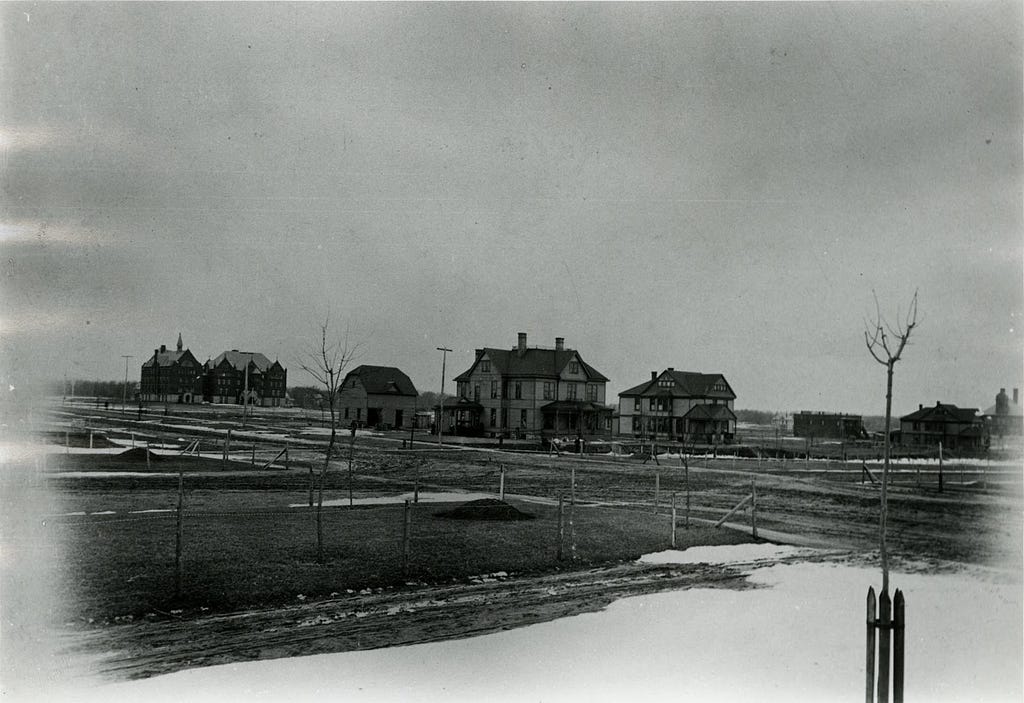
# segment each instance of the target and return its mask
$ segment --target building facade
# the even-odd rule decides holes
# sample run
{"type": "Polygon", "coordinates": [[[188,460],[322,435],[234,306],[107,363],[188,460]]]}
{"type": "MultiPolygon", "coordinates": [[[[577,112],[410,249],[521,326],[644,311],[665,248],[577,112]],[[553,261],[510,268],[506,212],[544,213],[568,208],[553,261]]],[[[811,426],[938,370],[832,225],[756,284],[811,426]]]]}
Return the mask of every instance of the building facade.
{"type": "Polygon", "coordinates": [[[937,446],[941,443],[944,449],[979,449],[986,446],[988,436],[983,421],[976,408],[959,408],[954,405],[938,402],[933,406],[926,407],[919,404],[919,410],[900,418],[900,443],[904,445],[937,446]]]}
{"type": "Polygon", "coordinates": [[[1001,388],[995,399],[995,404],[985,411],[984,417],[991,436],[1004,437],[1019,437],[1024,435],[1024,414],[1019,403],[1019,388],[1012,388],[1012,404],[1005,388],[1001,388]]]}
{"type": "Polygon", "coordinates": [[[360,426],[367,426],[387,429],[410,428],[416,419],[418,392],[407,375],[395,367],[360,365],[346,375],[341,385],[337,404],[340,414],[339,423],[343,426],[350,426],[353,422],[360,426]]]}
{"type": "Polygon", "coordinates": [[[735,434],[736,421],[733,406],[736,395],[723,375],[678,371],[671,367],[660,373],[652,370],[650,379],[619,394],[617,434],[637,437],[710,444],[731,442],[735,434]]]}
{"type": "Polygon", "coordinates": [[[233,350],[224,352],[204,365],[203,397],[208,403],[245,404],[276,408],[285,404],[287,384],[287,370],[277,361],[272,362],[261,353],[233,350]]]}
{"type": "Polygon", "coordinates": [[[203,368],[189,349],[183,349],[182,339],[179,332],[176,350],[168,350],[164,344],[154,351],[152,357],[142,364],[139,397],[140,401],[151,402],[195,403],[201,401],[203,368]]]}
{"type": "Polygon", "coordinates": [[[863,425],[862,416],[842,413],[835,413],[803,411],[793,414],[793,433],[794,437],[815,438],[831,438],[843,440],[866,439],[867,435],[863,425]]]}
{"type": "Polygon", "coordinates": [[[527,333],[518,333],[518,344],[510,349],[487,348],[477,349],[472,367],[455,377],[457,395],[434,410],[439,413],[443,431],[449,433],[512,436],[538,435],[545,436],[586,436],[608,434],[610,427],[611,409],[605,407],[607,378],[583,360],[578,351],[565,347],[563,338],[557,337],[553,348],[527,346],[527,333]]]}

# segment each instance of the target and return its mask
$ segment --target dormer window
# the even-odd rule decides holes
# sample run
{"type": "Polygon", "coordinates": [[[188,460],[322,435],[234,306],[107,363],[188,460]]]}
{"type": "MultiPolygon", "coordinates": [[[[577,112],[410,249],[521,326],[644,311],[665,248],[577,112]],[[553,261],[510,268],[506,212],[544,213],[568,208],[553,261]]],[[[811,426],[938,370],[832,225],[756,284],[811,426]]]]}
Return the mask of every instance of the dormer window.
{"type": "Polygon", "coordinates": [[[481,361],[481,371],[485,373],[490,373],[490,361],[485,359],[481,361]]]}
{"type": "Polygon", "coordinates": [[[569,365],[569,371],[571,374],[575,374],[579,373],[579,365],[578,361],[572,361],[569,365]]]}

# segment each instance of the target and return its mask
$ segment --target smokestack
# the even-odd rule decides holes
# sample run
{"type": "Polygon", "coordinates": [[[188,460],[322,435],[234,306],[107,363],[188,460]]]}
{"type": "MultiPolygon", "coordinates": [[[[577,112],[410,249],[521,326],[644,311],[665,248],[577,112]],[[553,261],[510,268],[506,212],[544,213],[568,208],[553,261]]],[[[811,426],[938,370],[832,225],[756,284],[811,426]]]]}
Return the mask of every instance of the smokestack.
{"type": "Polygon", "coordinates": [[[1014,388],[1013,391],[1013,401],[1014,405],[1018,405],[1018,388],[1014,388]]]}
{"type": "Polygon", "coordinates": [[[654,381],[656,380],[657,376],[658,375],[656,371],[651,371],[651,380],[654,381]]]}
{"type": "Polygon", "coordinates": [[[556,351],[564,351],[564,337],[555,337],[555,347],[556,351]]]}
{"type": "Polygon", "coordinates": [[[518,335],[518,342],[517,349],[519,354],[521,355],[525,353],[527,346],[527,334],[524,332],[519,332],[518,335]]]}

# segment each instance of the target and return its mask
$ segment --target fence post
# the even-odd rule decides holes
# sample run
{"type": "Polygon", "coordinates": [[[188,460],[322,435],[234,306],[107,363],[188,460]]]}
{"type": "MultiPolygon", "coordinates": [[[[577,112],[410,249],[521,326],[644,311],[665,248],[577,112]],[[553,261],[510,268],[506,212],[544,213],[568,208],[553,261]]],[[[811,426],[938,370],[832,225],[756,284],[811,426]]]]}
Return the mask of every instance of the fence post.
{"type": "Polygon", "coordinates": [[[558,530],[557,553],[557,560],[561,561],[563,557],[564,527],[563,514],[564,495],[559,495],[557,517],[558,530]]]}
{"type": "Polygon", "coordinates": [[[757,505],[756,484],[752,478],[751,485],[751,512],[752,538],[757,539],[757,523],[756,519],[757,505]]]}
{"type": "Polygon", "coordinates": [[[151,470],[151,462],[150,455],[149,440],[147,440],[146,445],[146,464],[147,470],[151,470]]]}
{"type": "Polygon", "coordinates": [[[671,515],[671,532],[670,545],[673,550],[676,546],[676,521],[677,517],[676,502],[676,493],[672,492],[671,515]]]}
{"type": "Polygon", "coordinates": [[[251,464],[252,467],[256,466],[255,465],[255,460],[256,446],[255,441],[252,445],[251,464]]]}
{"type": "Polygon", "coordinates": [[[873,703],[874,699],[876,624],[876,598],[873,586],[869,586],[867,597],[866,622],[866,680],[865,703],[873,703]]]}
{"type": "Polygon", "coordinates": [[[879,610],[878,627],[880,631],[878,655],[877,703],[888,703],[889,698],[890,662],[891,600],[887,590],[883,590],[879,598],[879,610]]]}
{"type": "Polygon", "coordinates": [[[499,499],[504,502],[505,492],[505,470],[503,464],[500,464],[499,495],[499,499]]]}
{"type": "Polygon", "coordinates": [[[574,517],[575,505],[575,466],[571,466],[571,487],[569,517],[570,543],[571,560],[575,561],[577,557],[576,550],[576,541],[574,517]]]}
{"type": "Polygon", "coordinates": [[[421,463],[418,459],[415,464],[414,485],[414,493],[413,502],[418,504],[419,492],[419,487],[420,471],[421,463]]]}
{"type": "Polygon", "coordinates": [[[660,501],[660,472],[656,472],[655,477],[654,505],[654,512],[656,515],[659,511],[660,501]]]}
{"type": "Polygon", "coordinates": [[[941,494],[943,491],[943,447],[941,442],[939,442],[939,464],[938,485],[938,489],[941,494]]]}
{"type": "Polygon", "coordinates": [[[89,448],[92,449],[93,447],[93,431],[90,431],[89,436],[89,448]]]}
{"type": "Polygon", "coordinates": [[[686,489],[686,496],[685,519],[684,524],[685,530],[689,528],[690,515],[691,495],[688,470],[688,461],[686,466],[684,466],[684,470],[686,489]]]}
{"type": "Polygon", "coordinates": [[[183,513],[183,471],[179,470],[178,493],[178,500],[176,514],[176,536],[175,559],[175,597],[180,599],[182,592],[183,570],[182,561],[183,513]]]}
{"type": "Polygon", "coordinates": [[[410,529],[411,521],[410,502],[407,498],[404,502],[403,528],[402,571],[405,576],[408,572],[410,549],[410,529]]]}
{"type": "Polygon", "coordinates": [[[893,637],[893,703],[903,703],[904,683],[904,652],[905,606],[904,596],[901,590],[897,588],[894,598],[893,637]]]}
{"type": "Polygon", "coordinates": [[[290,470],[290,462],[288,445],[286,444],[284,453],[285,461],[285,466],[286,470],[290,470]]]}

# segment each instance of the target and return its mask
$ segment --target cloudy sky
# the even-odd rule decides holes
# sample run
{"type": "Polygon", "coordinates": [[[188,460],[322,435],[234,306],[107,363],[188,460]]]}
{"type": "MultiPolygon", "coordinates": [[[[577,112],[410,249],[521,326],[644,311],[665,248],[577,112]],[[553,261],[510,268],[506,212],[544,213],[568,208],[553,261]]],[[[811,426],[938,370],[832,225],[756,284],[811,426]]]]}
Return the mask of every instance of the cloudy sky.
{"type": "Polygon", "coordinates": [[[475,346],[512,347],[523,330],[532,344],[552,345],[557,335],[611,379],[608,398],[665,367],[726,374],[742,408],[839,410],[876,414],[884,410],[884,373],[863,348],[864,317],[874,313],[873,290],[890,317],[919,289],[920,325],[896,372],[895,410],[903,413],[935,400],[986,408],[1000,387],[1022,386],[1022,11],[1019,1],[966,3],[402,4],[22,4],[3,3],[0,90],[2,281],[0,367],[6,389],[44,376],[119,379],[131,354],[130,378],[157,345],[173,345],[179,332],[200,361],[231,348],[255,350],[283,361],[293,385],[311,382],[298,368],[301,352],[324,318],[362,344],[361,362],[400,366],[423,391],[440,387],[442,345],[450,347],[447,379],[469,366],[475,346]]]}

